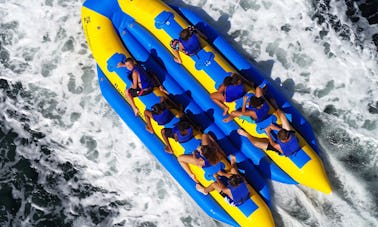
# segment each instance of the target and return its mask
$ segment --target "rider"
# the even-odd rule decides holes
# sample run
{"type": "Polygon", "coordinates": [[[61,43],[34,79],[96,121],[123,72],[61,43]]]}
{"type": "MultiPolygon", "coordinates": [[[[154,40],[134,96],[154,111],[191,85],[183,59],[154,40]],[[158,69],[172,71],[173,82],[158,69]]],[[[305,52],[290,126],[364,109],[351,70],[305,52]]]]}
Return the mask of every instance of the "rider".
{"type": "Polygon", "coordinates": [[[225,102],[232,102],[244,96],[251,88],[252,84],[247,81],[241,76],[238,74],[233,73],[231,76],[227,76],[224,80],[220,87],[218,88],[216,92],[210,94],[210,98],[219,106],[224,110],[223,115],[226,115],[229,109],[224,103],[225,102]]]}
{"type": "Polygon", "coordinates": [[[196,188],[197,190],[206,195],[210,192],[216,190],[223,196],[225,197],[228,203],[234,206],[240,206],[250,197],[250,193],[247,185],[243,177],[238,172],[236,164],[236,159],[234,155],[230,155],[231,163],[231,170],[227,173],[221,171],[215,174],[216,181],[212,183],[207,187],[202,186],[201,184],[197,183],[196,188]]]}
{"type": "Polygon", "coordinates": [[[189,26],[181,31],[179,37],[179,39],[175,39],[171,40],[170,45],[173,50],[174,58],[175,62],[181,64],[182,62],[179,52],[183,52],[185,54],[190,56],[195,54],[201,49],[200,40],[200,36],[204,38],[207,38],[192,26],[189,26]]]}
{"type": "Polygon", "coordinates": [[[268,103],[265,99],[263,95],[263,89],[257,86],[255,95],[254,95],[249,99],[248,108],[247,105],[248,96],[247,95],[243,97],[243,102],[242,109],[240,110],[236,110],[231,112],[229,117],[228,117],[223,120],[224,122],[228,122],[232,120],[236,117],[246,116],[251,117],[251,119],[258,123],[264,120],[269,117],[269,112],[270,108],[268,103]]]}
{"type": "MultiPolygon", "coordinates": [[[[192,179],[196,182],[198,182],[193,173],[189,167],[189,164],[195,165],[201,167],[205,170],[213,171],[217,172],[221,170],[222,166],[220,164],[218,169],[211,168],[216,165],[220,162],[222,157],[226,157],[223,151],[219,146],[215,140],[208,134],[202,134],[201,141],[201,145],[191,154],[185,154],[181,155],[177,158],[179,163],[192,179]]],[[[213,175],[214,173],[210,174],[213,175]]]]}
{"type": "Polygon", "coordinates": [[[290,156],[295,153],[301,149],[301,147],[296,136],[295,136],[294,132],[291,127],[290,124],[285,115],[282,111],[278,109],[277,114],[280,118],[282,123],[282,127],[272,123],[265,129],[267,136],[268,134],[268,139],[264,138],[259,138],[251,136],[247,132],[242,129],[238,129],[238,133],[243,136],[247,137],[253,145],[264,150],[271,150],[279,153],[285,156],[290,156]],[[271,133],[272,130],[278,131],[277,136],[277,140],[275,141],[272,136],[271,133]]]}

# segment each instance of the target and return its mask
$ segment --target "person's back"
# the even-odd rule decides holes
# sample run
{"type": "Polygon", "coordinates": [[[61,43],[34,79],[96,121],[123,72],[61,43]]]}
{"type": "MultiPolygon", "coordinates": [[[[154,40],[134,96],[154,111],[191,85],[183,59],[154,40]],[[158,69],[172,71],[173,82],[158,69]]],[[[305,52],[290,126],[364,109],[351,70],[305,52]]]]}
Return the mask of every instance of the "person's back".
{"type": "Polygon", "coordinates": [[[267,103],[263,97],[260,97],[254,96],[250,98],[249,106],[247,109],[255,112],[255,118],[252,117],[253,120],[257,123],[258,123],[266,119],[269,115],[270,108],[268,103],[267,103]]]}
{"type": "Polygon", "coordinates": [[[232,102],[242,97],[246,94],[246,90],[242,81],[239,75],[237,74],[235,74],[235,75],[231,77],[231,82],[228,78],[224,80],[225,89],[224,93],[225,101],[228,102],[232,102]]]}
{"type": "Polygon", "coordinates": [[[180,39],[179,39],[184,48],[183,52],[188,55],[192,55],[196,53],[201,48],[199,39],[195,33],[193,27],[189,27],[180,32],[180,39]]]}
{"type": "Polygon", "coordinates": [[[229,199],[230,204],[237,206],[241,205],[244,202],[250,197],[250,193],[246,184],[243,177],[238,174],[234,174],[228,179],[228,183],[226,187],[228,190],[227,189],[225,193],[226,193],[230,200],[229,199]]]}
{"type": "Polygon", "coordinates": [[[180,64],[182,63],[181,57],[179,52],[182,52],[187,55],[193,55],[197,53],[201,48],[200,39],[199,40],[199,35],[204,36],[192,26],[188,26],[190,27],[184,29],[180,32],[180,36],[178,39],[174,39],[170,41],[170,45],[173,50],[174,57],[174,61],[180,64]]]}
{"type": "Polygon", "coordinates": [[[289,156],[301,149],[298,140],[292,131],[289,131],[285,129],[282,129],[278,132],[277,139],[278,137],[277,142],[280,147],[282,151],[285,156],[289,156]]]}
{"type": "Polygon", "coordinates": [[[167,107],[164,101],[163,103],[158,103],[152,106],[151,110],[152,118],[160,125],[164,125],[173,119],[174,115],[172,113],[167,107]]]}

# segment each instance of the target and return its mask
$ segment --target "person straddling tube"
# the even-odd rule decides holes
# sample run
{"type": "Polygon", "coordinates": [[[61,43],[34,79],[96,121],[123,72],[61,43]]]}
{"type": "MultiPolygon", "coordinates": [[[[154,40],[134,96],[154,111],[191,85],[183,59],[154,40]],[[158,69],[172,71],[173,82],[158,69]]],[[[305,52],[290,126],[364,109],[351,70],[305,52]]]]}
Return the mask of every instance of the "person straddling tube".
{"type": "Polygon", "coordinates": [[[136,64],[133,58],[127,58],[125,62],[120,62],[117,64],[117,68],[122,67],[126,67],[130,72],[128,77],[132,82],[131,87],[125,91],[126,97],[130,104],[134,112],[135,116],[137,116],[139,112],[138,108],[136,106],[134,101],[134,97],[142,96],[149,94],[153,91],[154,87],[158,87],[164,93],[169,94],[162,86],[158,80],[153,75],[149,75],[143,68],[136,64]]]}
{"type": "Polygon", "coordinates": [[[256,94],[249,98],[248,105],[247,107],[247,103],[248,97],[247,95],[243,97],[243,101],[242,108],[238,110],[232,111],[228,117],[223,120],[223,122],[229,122],[235,118],[236,117],[240,117],[244,116],[249,117],[256,123],[262,122],[264,120],[269,117],[269,113],[270,109],[268,102],[265,99],[263,95],[263,89],[259,87],[256,87],[256,94]]]}
{"type": "Polygon", "coordinates": [[[301,149],[299,142],[292,129],[288,120],[285,115],[282,111],[278,109],[276,114],[279,116],[282,123],[282,127],[277,125],[273,123],[268,126],[265,130],[268,138],[259,138],[251,136],[247,132],[242,129],[238,129],[238,133],[242,136],[247,137],[250,142],[255,146],[261,149],[274,151],[282,155],[286,156],[290,156],[292,155],[301,149]],[[277,131],[277,140],[274,139],[271,134],[272,130],[277,131]]]}
{"type": "Polygon", "coordinates": [[[202,168],[205,172],[205,174],[210,174],[212,178],[212,176],[223,168],[224,168],[224,164],[220,162],[222,158],[226,158],[223,150],[219,146],[217,142],[208,134],[203,133],[201,137],[201,145],[191,154],[186,154],[180,155],[177,159],[179,163],[188,175],[198,184],[198,181],[193,173],[190,168],[189,164],[198,166],[202,168]]]}
{"type": "Polygon", "coordinates": [[[183,106],[181,105],[177,105],[168,97],[170,96],[161,96],[160,98],[160,102],[153,105],[150,109],[146,109],[144,112],[145,119],[146,123],[146,130],[152,134],[154,133],[151,122],[151,118],[152,119],[160,125],[164,125],[171,121],[175,116],[176,114],[178,118],[182,118],[184,115],[183,110],[183,106]],[[176,112],[177,114],[174,113],[176,112]]]}
{"type": "Polygon", "coordinates": [[[173,128],[163,128],[161,131],[162,138],[166,145],[165,147],[165,151],[173,155],[173,151],[170,143],[169,138],[171,138],[180,143],[184,143],[190,140],[194,137],[194,132],[197,128],[187,115],[184,115],[180,120],[179,122],[175,124],[173,128]]]}
{"type": "Polygon", "coordinates": [[[223,82],[219,87],[216,92],[210,93],[210,97],[217,105],[223,109],[223,116],[224,116],[228,113],[229,107],[224,104],[226,102],[233,102],[243,97],[248,91],[252,89],[253,85],[253,84],[243,78],[241,75],[234,73],[230,76],[225,77],[223,82]]]}
{"type": "Polygon", "coordinates": [[[174,57],[174,61],[178,63],[178,64],[182,64],[182,60],[180,56],[180,52],[181,52],[189,56],[194,55],[201,49],[200,38],[201,37],[205,39],[207,38],[193,26],[189,26],[189,27],[182,30],[179,35],[179,39],[175,39],[171,40],[170,45],[173,50],[174,57]]]}
{"type": "Polygon", "coordinates": [[[205,195],[215,190],[219,192],[226,200],[229,204],[235,206],[239,206],[243,204],[247,200],[250,198],[250,193],[246,182],[243,176],[239,174],[236,164],[236,159],[234,155],[230,155],[231,169],[227,172],[220,171],[216,173],[214,177],[216,181],[212,183],[207,187],[202,186],[201,184],[197,183],[196,188],[197,190],[205,195]]]}

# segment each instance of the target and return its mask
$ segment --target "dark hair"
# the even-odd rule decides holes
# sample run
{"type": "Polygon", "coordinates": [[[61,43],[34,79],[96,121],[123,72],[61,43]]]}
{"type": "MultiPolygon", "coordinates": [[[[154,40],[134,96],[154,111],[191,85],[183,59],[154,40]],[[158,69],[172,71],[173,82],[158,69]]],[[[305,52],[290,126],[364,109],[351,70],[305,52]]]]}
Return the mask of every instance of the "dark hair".
{"type": "Polygon", "coordinates": [[[189,28],[185,28],[187,29],[183,29],[180,33],[180,38],[181,40],[185,40],[185,41],[189,39],[191,37],[192,33],[189,28]]]}
{"type": "Polygon", "coordinates": [[[265,101],[263,97],[259,97],[253,96],[250,98],[249,105],[256,108],[257,107],[261,106],[265,101]]]}
{"type": "Polygon", "coordinates": [[[281,129],[281,131],[280,129],[277,135],[278,139],[280,139],[282,142],[282,140],[286,140],[288,139],[290,135],[290,131],[289,131],[285,129],[281,129]]]}
{"type": "Polygon", "coordinates": [[[191,127],[190,123],[184,120],[185,121],[181,121],[177,123],[177,127],[180,132],[181,133],[190,128],[191,127]]]}
{"type": "Polygon", "coordinates": [[[161,114],[166,108],[166,106],[164,102],[162,103],[158,103],[154,104],[151,108],[151,111],[155,113],[156,114],[161,114]]]}
{"type": "Polygon", "coordinates": [[[233,78],[230,76],[228,76],[224,78],[223,82],[224,86],[228,86],[232,84],[232,82],[233,78]]]}
{"type": "Polygon", "coordinates": [[[135,60],[133,58],[129,57],[128,57],[125,62],[127,62],[131,63],[136,64],[135,60]]]}
{"type": "Polygon", "coordinates": [[[242,81],[242,77],[238,74],[234,74],[230,77],[232,78],[232,83],[233,85],[237,85],[242,81]]]}
{"type": "Polygon", "coordinates": [[[228,181],[230,185],[234,187],[239,185],[240,184],[244,181],[243,177],[239,174],[234,174],[230,176],[229,181],[228,181]]]}
{"type": "Polygon", "coordinates": [[[208,160],[210,164],[216,164],[218,161],[218,156],[216,155],[216,151],[214,147],[207,145],[202,145],[201,148],[201,152],[204,157],[208,160]]]}

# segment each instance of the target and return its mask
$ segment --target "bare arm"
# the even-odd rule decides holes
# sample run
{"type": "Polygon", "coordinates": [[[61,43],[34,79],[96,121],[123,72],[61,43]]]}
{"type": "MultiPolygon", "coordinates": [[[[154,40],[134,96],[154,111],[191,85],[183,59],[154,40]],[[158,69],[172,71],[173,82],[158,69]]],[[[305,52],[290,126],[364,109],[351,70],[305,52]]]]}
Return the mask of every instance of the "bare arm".
{"type": "Polygon", "coordinates": [[[283,151],[282,151],[280,146],[274,141],[271,135],[271,130],[268,126],[268,128],[266,128],[266,133],[268,137],[269,143],[282,154],[283,154],[283,151]]]}
{"type": "Polygon", "coordinates": [[[246,107],[248,96],[244,96],[243,98],[242,113],[246,112],[246,107]]]}
{"type": "Polygon", "coordinates": [[[134,89],[136,89],[138,87],[139,77],[139,73],[135,72],[137,71],[135,69],[132,74],[132,82],[133,82],[131,87],[134,89]]]}

